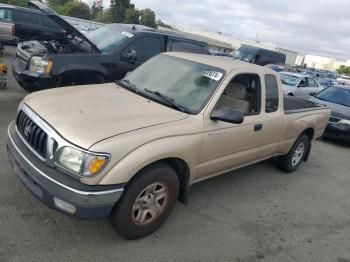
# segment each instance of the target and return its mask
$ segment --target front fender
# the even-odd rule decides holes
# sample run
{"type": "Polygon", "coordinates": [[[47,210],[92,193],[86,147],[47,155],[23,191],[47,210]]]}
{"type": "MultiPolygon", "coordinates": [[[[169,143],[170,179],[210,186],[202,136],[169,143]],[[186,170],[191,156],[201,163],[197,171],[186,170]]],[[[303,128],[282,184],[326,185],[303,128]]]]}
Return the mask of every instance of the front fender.
{"type": "Polygon", "coordinates": [[[167,137],[149,142],[131,151],[116,163],[101,180],[98,184],[103,185],[126,183],[143,168],[155,162],[169,158],[177,158],[183,160],[188,165],[190,173],[190,185],[194,178],[194,170],[199,157],[203,134],[192,134],[194,135],[167,137]]]}

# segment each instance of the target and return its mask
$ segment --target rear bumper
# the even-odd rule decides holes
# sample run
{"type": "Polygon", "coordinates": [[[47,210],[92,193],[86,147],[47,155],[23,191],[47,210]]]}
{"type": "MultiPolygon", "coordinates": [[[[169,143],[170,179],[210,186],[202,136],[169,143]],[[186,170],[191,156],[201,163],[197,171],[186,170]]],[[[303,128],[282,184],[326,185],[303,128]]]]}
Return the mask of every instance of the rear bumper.
{"type": "Polygon", "coordinates": [[[349,143],[350,143],[350,126],[348,125],[333,123],[329,122],[327,126],[325,131],[324,136],[335,140],[343,141],[349,143]]]}
{"type": "Polygon", "coordinates": [[[83,184],[79,181],[55,169],[45,165],[27,148],[18,135],[16,131],[13,123],[11,123],[8,130],[8,138],[7,149],[9,161],[15,173],[27,189],[42,202],[49,207],[60,211],[71,216],[81,219],[100,219],[108,217],[114,206],[123,192],[124,185],[98,186],[91,186],[83,184]]]}
{"type": "Polygon", "coordinates": [[[21,87],[27,91],[30,92],[38,91],[47,89],[57,87],[59,83],[59,79],[55,77],[48,75],[36,73],[28,70],[24,70],[18,66],[19,62],[17,57],[13,62],[12,64],[12,68],[13,74],[16,80],[21,87]]]}

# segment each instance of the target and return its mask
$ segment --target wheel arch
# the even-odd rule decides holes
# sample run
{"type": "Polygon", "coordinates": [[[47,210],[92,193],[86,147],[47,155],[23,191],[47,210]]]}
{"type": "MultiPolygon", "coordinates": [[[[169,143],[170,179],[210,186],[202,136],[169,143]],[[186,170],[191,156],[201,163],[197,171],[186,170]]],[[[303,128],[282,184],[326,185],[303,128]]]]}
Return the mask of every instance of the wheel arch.
{"type": "Polygon", "coordinates": [[[180,158],[176,157],[169,157],[167,158],[163,158],[148,164],[135,173],[132,177],[128,182],[127,184],[128,184],[136,178],[138,174],[144,170],[145,169],[149,168],[154,165],[161,163],[165,164],[172,168],[176,173],[178,177],[180,186],[179,191],[178,200],[185,204],[187,204],[188,203],[189,191],[190,171],[189,166],[186,161],[180,158]]]}

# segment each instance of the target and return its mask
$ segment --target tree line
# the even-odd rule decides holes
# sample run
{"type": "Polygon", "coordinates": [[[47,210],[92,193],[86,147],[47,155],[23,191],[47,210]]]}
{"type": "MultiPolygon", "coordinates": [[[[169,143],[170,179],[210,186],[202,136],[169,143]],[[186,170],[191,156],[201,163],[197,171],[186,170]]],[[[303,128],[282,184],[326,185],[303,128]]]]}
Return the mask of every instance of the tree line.
{"type": "Polygon", "coordinates": [[[338,67],[337,71],[336,69],[337,73],[344,75],[350,76],[350,66],[341,65],[339,69],[338,67]]]}
{"type": "MultiPolygon", "coordinates": [[[[169,28],[173,28],[159,19],[156,21],[156,15],[154,11],[148,8],[139,10],[134,4],[130,3],[130,0],[111,0],[109,9],[104,8],[103,4],[103,0],[94,0],[91,7],[87,4],[77,0],[47,0],[43,2],[58,13],[64,15],[88,20],[92,20],[104,23],[117,23],[140,24],[154,28],[160,26],[169,28]]],[[[27,0],[1,0],[1,2],[7,4],[27,7],[27,0]]]]}

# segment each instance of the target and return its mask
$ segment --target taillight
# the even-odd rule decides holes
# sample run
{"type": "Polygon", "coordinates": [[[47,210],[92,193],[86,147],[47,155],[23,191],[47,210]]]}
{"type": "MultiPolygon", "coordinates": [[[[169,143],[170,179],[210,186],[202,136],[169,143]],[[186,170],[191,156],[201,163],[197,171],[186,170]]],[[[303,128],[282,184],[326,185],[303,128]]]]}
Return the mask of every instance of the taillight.
{"type": "Polygon", "coordinates": [[[15,36],[15,25],[12,25],[12,36],[15,36]]]}

